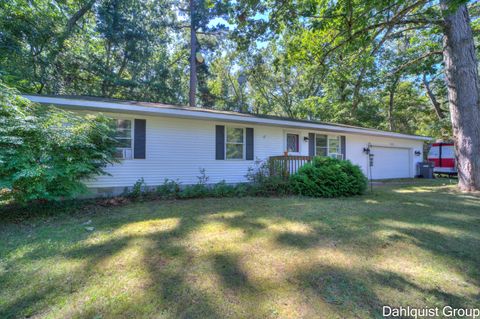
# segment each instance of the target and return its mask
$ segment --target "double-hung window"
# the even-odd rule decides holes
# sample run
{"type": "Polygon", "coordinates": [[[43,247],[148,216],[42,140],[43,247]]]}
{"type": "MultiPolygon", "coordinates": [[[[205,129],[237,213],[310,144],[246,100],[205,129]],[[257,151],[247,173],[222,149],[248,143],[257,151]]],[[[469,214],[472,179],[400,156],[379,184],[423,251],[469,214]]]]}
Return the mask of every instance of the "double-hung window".
{"type": "Polygon", "coordinates": [[[341,152],[341,141],[340,136],[329,136],[328,139],[328,156],[339,159],[343,159],[343,156],[341,152]]]}
{"type": "Polygon", "coordinates": [[[245,147],[245,132],[244,128],[232,127],[226,126],[226,145],[225,149],[226,151],[226,159],[244,159],[245,147]]]}
{"type": "Polygon", "coordinates": [[[316,134],[315,136],[316,156],[327,156],[340,159],[343,159],[343,156],[341,152],[341,140],[340,136],[334,135],[330,135],[316,134]]]}
{"type": "Polygon", "coordinates": [[[327,156],[328,154],[328,136],[326,135],[316,134],[315,140],[316,146],[316,156],[327,156]]]}
{"type": "Polygon", "coordinates": [[[123,159],[132,159],[133,153],[132,148],[133,150],[132,125],[132,121],[128,119],[115,119],[112,121],[112,125],[115,131],[114,137],[117,141],[117,148],[116,157],[123,159]]]}

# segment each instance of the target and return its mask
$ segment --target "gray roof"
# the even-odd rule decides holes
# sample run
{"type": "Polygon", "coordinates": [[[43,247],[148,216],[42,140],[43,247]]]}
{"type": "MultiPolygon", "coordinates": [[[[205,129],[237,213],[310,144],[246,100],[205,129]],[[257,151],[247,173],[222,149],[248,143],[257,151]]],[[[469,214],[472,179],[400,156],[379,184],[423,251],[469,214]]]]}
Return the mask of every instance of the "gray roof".
{"type": "Polygon", "coordinates": [[[269,115],[240,112],[219,110],[203,107],[193,107],[161,103],[125,100],[110,98],[87,96],[65,95],[49,95],[25,94],[24,97],[39,97],[80,101],[89,101],[96,102],[113,103],[117,105],[120,110],[122,105],[131,106],[153,108],[179,110],[216,114],[239,116],[246,118],[253,118],[277,120],[283,121],[314,124],[325,125],[340,128],[346,128],[362,130],[366,133],[368,132],[375,133],[386,133],[402,135],[406,137],[415,137],[427,140],[431,139],[430,137],[385,131],[376,129],[335,123],[324,122],[315,120],[297,119],[285,117],[269,115]]]}

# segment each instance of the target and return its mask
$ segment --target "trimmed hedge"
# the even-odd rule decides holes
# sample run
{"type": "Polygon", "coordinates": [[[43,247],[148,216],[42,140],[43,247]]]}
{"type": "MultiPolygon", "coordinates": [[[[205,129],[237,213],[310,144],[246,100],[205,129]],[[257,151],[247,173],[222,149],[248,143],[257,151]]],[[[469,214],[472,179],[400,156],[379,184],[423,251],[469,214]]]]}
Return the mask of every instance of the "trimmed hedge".
{"type": "Polygon", "coordinates": [[[290,181],[291,191],[295,194],[314,197],[336,197],[358,195],[363,193],[367,187],[367,179],[361,170],[359,166],[353,164],[349,161],[336,159],[327,157],[315,157],[312,162],[301,167],[297,173],[291,176],[290,181]]]}

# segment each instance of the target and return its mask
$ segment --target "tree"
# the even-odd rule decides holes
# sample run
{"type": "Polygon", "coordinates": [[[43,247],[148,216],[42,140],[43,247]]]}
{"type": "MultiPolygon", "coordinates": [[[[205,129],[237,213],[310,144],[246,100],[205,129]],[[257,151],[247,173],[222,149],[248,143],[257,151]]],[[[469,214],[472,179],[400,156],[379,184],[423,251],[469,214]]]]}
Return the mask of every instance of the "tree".
{"type": "Polygon", "coordinates": [[[473,37],[468,11],[466,5],[452,6],[451,1],[442,0],[441,5],[444,16],[444,60],[450,111],[455,142],[455,150],[459,179],[459,188],[465,191],[473,191],[480,190],[480,98],[478,68],[473,37]]]}
{"type": "Polygon", "coordinates": [[[151,1],[147,0],[107,0],[103,1],[79,0],[64,2],[38,0],[31,6],[29,1],[0,2],[0,28],[2,32],[0,39],[0,77],[7,84],[27,93],[89,95],[181,104],[187,102],[188,78],[185,73],[188,63],[181,63],[188,56],[174,31],[170,27],[172,21],[176,21],[176,13],[172,11],[170,0],[151,1]]]}
{"type": "Polygon", "coordinates": [[[0,84],[0,189],[8,189],[1,192],[2,197],[11,198],[22,204],[34,200],[53,200],[72,197],[87,190],[82,181],[97,175],[108,174],[103,170],[106,166],[115,162],[116,141],[112,137],[112,130],[109,125],[110,120],[102,115],[94,116],[87,116],[87,120],[70,112],[60,110],[53,107],[36,105],[18,95],[18,92],[0,84]]]}
{"type": "MultiPolygon", "coordinates": [[[[368,68],[375,68],[374,57],[390,40],[406,32],[427,32],[443,36],[444,46],[442,50],[429,51],[406,63],[406,67],[417,64],[435,55],[443,55],[453,131],[456,142],[456,152],[459,171],[459,187],[464,191],[480,190],[480,140],[479,133],[480,113],[477,63],[474,42],[466,1],[442,0],[440,6],[434,1],[424,0],[380,1],[375,2],[360,0],[342,0],[333,2],[315,1],[298,2],[294,1],[268,1],[270,27],[277,34],[289,33],[291,41],[289,46],[293,56],[302,61],[314,61],[321,66],[327,66],[330,60],[336,56],[348,56],[368,66],[352,68],[356,79],[352,84],[351,111],[356,114],[358,107],[359,84],[363,83],[368,68]]],[[[255,15],[259,1],[245,1],[246,12],[255,15]]]]}
{"type": "Polygon", "coordinates": [[[208,106],[212,101],[209,99],[212,97],[207,94],[206,75],[208,75],[208,71],[200,54],[201,44],[199,40],[199,34],[206,37],[224,35],[228,28],[222,23],[210,24],[215,18],[225,21],[228,17],[228,13],[230,6],[229,2],[219,0],[215,1],[203,0],[188,0],[188,3],[181,2],[177,9],[181,13],[188,13],[188,21],[179,21],[178,25],[174,25],[174,28],[179,29],[185,28],[189,30],[189,47],[190,51],[189,58],[189,104],[192,108],[196,106],[198,79],[198,71],[200,67],[203,72],[203,94],[205,105],[208,106]]]}

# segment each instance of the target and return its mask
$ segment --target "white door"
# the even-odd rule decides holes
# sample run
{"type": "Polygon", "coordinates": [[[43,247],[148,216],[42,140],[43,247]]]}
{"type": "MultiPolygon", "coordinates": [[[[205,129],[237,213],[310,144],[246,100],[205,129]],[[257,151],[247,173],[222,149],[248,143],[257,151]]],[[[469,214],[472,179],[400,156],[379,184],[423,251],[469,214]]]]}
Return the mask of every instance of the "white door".
{"type": "Polygon", "coordinates": [[[372,179],[407,178],[411,177],[411,170],[410,149],[402,148],[373,146],[371,149],[371,154],[373,154],[373,166],[370,167],[372,179]]]}

